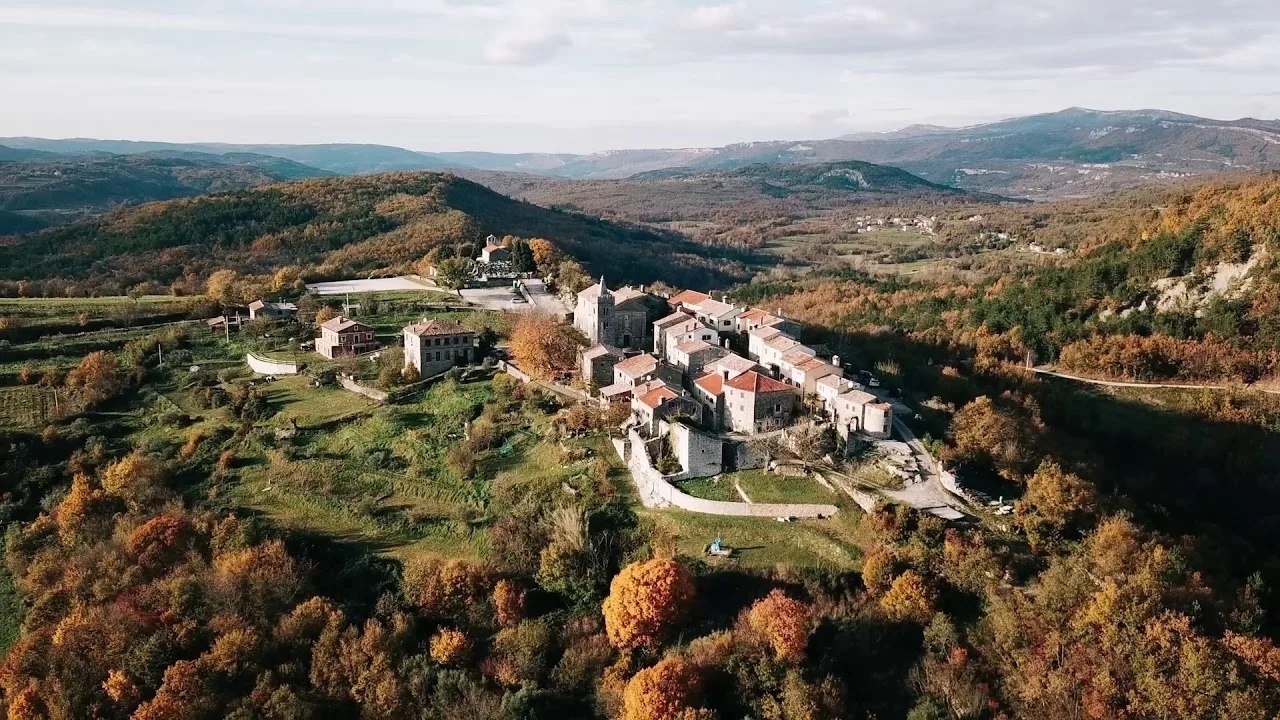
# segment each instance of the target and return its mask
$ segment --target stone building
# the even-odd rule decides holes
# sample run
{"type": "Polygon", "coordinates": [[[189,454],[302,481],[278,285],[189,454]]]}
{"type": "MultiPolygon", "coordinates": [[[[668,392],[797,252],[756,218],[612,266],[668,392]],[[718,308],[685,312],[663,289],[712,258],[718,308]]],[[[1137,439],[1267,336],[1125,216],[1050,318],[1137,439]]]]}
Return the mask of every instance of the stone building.
{"type": "Polygon", "coordinates": [[[893,422],[892,404],[880,401],[875,395],[859,390],[850,390],[836,397],[834,404],[834,417],[838,431],[846,437],[859,433],[878,439],[885,439],[891,436],[893,422]]]}
{"type": "Polygon", "coordinates": [[[618,348],[606,345],[595,345],[580,352],[579,366],[584,381],[600,386],[610,385],[614,380],[614,369],[617,363],[624,359],[624,353],[618,348]]]}
{"type": "Polygon", "coordinates": [[[727,431],[751,434],[766,432],[784,427],[790,424],[794,411],[797,395],[793,388],[784,383],[754,371],[749,371],[722,383],[724,398],[724,426],[727,431]]]}
{"type": "Polygon", "coordinates": [[[297,305],[289,302],[268,302],[261,300],[256,300],[248,306],[251,321],[262,317],[271,320],[288,320],[294,318],[298,310],[297,305]]]}
{"type": "Polygon", "coordinates": [[[601,344],[624,349],[645,350],[652,346],[650,318],[649,296],[644,292],[628,287],[623,287],[616,291],[610,291],[602,280],[578,293],[574,313],[574,324],[587,338],[592,345],[601,344]]]}
{"type": "Polygon", "coordinates": [[[415,367],[422,378],[431,377],[458,365],[468,365],[476,360],[475,332],[454,323],[435,320],[425,320],[420,323],[403,328],[405,365],[415,367]]]}

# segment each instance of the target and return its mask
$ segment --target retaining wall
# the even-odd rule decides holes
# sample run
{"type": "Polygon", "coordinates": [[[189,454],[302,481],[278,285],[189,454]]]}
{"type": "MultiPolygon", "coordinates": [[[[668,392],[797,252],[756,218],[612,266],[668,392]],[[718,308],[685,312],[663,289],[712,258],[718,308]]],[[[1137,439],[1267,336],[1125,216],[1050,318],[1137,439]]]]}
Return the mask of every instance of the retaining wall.
{"type": "Polygon", "coordinates": [[[264,375],[294,375],[299,373],[299,365],[295,362],[277,361],[262,357],[249,352],[246,356],[246,361],[250,368],[256,373],[264,375]]]}
{"type": "Polygon", "coordinates": [[[342,375],[338,375],[337,379],[342,388],[347,390],[367,397],[376,401],[382,402],[388,399],[388,393],[383,391],[361,385],[355,381],[342,375]]]}
{"type": "Polygon", "coordinates": [[[775,504],[717,501],[694,497],[675,488],[652,465],[645,450],[645,442],[634,429],[629,432],[630,459],[628,464],[644,506],[657,508],[674,506],[697,513],[731,516],[777,517],[811,518],[832,516],[839,511],[835,505],[804,504],[775,504]]]}

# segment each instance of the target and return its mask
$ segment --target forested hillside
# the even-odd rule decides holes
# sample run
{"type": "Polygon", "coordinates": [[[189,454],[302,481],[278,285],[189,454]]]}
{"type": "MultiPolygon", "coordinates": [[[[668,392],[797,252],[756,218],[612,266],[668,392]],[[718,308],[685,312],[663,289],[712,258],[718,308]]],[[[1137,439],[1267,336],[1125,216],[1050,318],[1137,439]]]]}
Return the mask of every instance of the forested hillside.
{"type": "Polygon", "coordinates": [[[413,173],[312,180],[267,186],[127,209],[76,226],[22,237],[0,249],[0,277],[11,279],[62,279],[96,282],[109,281],[127,287],[140,282],[168,283],[187,276],[204,277],[220,267],[265,274],[285,265],[298,266],[317,278],[404,271],[432,251],[473,253],[475,243],[489,234],[555,238],[556,245],[595,272],[638,282],[657,280],[717,285],[745,276],[745,266],[728,251],[708,249],[677,236],[521,203],[449,174],[413,173]]]}
{"type": "Polygon", "coordinates": [[[79,157],[32,151],[13,151],[7,159],[0,149],[0,235],[19,234],[100,214],[114,207],[244,188],[292,179],[323,176],[328,173],[282,159],[252,154],[212,155],[199,153],[120,156],[98,155],[79,157]]]}

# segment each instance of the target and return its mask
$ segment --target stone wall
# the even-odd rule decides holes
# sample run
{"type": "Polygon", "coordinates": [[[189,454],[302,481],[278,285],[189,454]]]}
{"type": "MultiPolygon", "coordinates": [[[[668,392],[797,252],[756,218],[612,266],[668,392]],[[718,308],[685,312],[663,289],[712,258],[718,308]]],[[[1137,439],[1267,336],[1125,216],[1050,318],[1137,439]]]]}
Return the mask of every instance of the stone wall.
{"type": "Polygon", "coordinates": [[[298,363],[272,360],[249,352],[246,356],[246,361],[250,368],[256,373],[264,375],[291,375],[298,374],[299,370],[298,363]]]}
{"type": "Polygon", "coordinates": [[[663,431],[670,432],[674,451],[686,475],[690,477],[707,477],[719,474],[722,470],[722,462],[723,442],[717,438],[703,434],[678,421],[663,431]]]}
{"type": "Polygon", "coordinates": [[[386,401],[388,397],[388,393],[372,388],[367,387],[344,375],[339,374],[337,379],[342,388],[380,402],[386,401]]]}
{"type": "Polygon", "coordinates": [[[716,501],[693,497],[677,489],[653,467],[645,450],[645,443],[636,431],[632,430],[629,436],[631,451],[628,465],[642,502],[646,507],[657,508],[676,507],[698,513],[729,516],[816,518],[828,517],[838,513],[838,508],[833,505],[805,504],[774,504],[716,501]]]}

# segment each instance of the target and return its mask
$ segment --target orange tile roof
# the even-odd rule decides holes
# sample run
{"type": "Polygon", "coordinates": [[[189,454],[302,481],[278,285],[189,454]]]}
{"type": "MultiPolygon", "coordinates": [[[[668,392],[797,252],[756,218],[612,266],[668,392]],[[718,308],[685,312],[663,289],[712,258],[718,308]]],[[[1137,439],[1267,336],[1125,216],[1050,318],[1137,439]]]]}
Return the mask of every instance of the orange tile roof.
{"type": "Polygon", "coordinates": [[[696,385],[712,395],[720,395],[723,391],[723,379],[721,375],[715,373],[711,373],[698,378],[695,382],[696,385]]]}
{"type": "Polygon", "coordinates": [[[641,375],[656,371],[658,363],[656,358],[650,354],[644,353],[627,359],[620,362],[615,365],[615,371],[620,371],[628,375],[641,375]]]}
{"type": "Polygon", "coordinates": [[[783,382],[770,378],[755,371],[750,371],[724,382],[724,386],[739,390],[756,393],[769,393],[791,391],[791,387],[783,382]]]}
{"type": "Polygon", "coordinates": [[[661,405],[663,401],[680,397],[673,391],[664,385],[646,393],[639,398],[639,402],[651,408],[656,408],[661,405]]]}
{"type": "Polygon", "coordinates": [[[684,304],[695,305],[710,298],[710,295],[693,290],[685,290],[668,299],[669,304],[684,304]]]}

